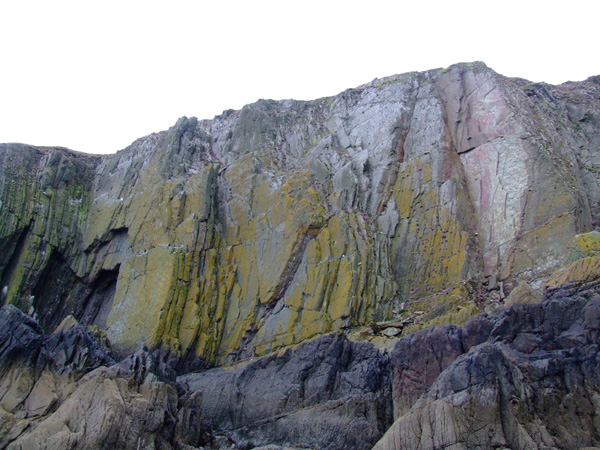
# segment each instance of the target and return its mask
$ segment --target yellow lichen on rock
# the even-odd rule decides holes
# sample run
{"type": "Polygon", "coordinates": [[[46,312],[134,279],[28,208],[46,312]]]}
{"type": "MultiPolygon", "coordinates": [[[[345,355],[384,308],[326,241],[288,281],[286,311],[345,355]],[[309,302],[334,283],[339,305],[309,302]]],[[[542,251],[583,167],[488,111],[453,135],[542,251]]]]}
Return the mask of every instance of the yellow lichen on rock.
{"type": "Polygon", "coordinates": [[[531,288],[531,286],[526,281],[521,281],[516,288],[514,288],[504,302],[504,307],[508,308],[514,304],[518,303],[523,304],[535,304],[540,303],[543,297],[542,293],[531,288]]]}
{"type": "Polygon", "coordinates": [[[372,236],[355,216],[343,212],[332,216],[315,237],[310,239],[304,256],[279,306],[262,322],[255,339],[254,350],[258,355],[329,331],[375,319],[379,320],[389,318],[392,312],[392,302],[397,288],[394,283],[378,279],[378,268],[386,270],[387,256],[380,253],[381,249],[372,236]]]}
{"type": "Polygon", "coordinates": [[[575,236],[570,240],[568,245],[569,257],[569,261],[573,262],[581,258],[588,256],[600,256],[600,231],[593,231],[588,233],[579,234],[575,236]]]}
{"type": "MultiPolygon", "coordinates": [[[[600,212],[595,157],[585,133],[550,127],[542,133],[530,127],[529,111],[543,112],[536,96],[524,95],[517,81],[496,85],[501,78],[485,70],[467,76],[471,69],[408,76],[402,83],[384,83],[383,89],[368,85],[342,94],[329,102],[264,101],[205,121],[183,118],[170,130],[141,138],[123,151],[107,157],[83,157],[62,149],[0,149],[2,300],[37,313],[41,302],[51,330],[71,311],[82,323],[105,327],[117,350],[143,345],[162,346],[177,354],[199,358],[212,365],[265,353],[323,333],[385,319],[402,309],[425,311],[421,324],[460,323],[475,310],[472,291],[464,280],[475,280],[477,295],[500,298],[522,281],[541,289],[544,278],[568,259],[599,255],[600,234],[576,236],[565,253],[570,237],[592,227],[600,212]],[[66,278],[68,288],[56,288],[66,278]],[[516,92],[510,103],[505,97],[516,92]]],[[[591,276],[592,267],[581,264],[562,278],[591,276]]],[[[576,102],[557,109],[569,120],[576,102]]],[[[577,119],[577,127],[593,127],[577,119]]],[[[564,98],[552,95],[560,105],[564,98]]]]}
{"type": "MultiPolygon", "coordinates": [[[[153,200],[158,211],[147,213],[146,222],[157,228],[167,243],[155,240],[139,241],[145,229],[132,230],[138,241],[150,246],[173,247],[172,262],[165,261],[163,271],[172,266],[172,279],[161,281],[170,287],[159,292],[163,302],[158,302],[156,293],[152,296],[144,290],[144,279],[147,273],[136,267],[141,264],[137,256],[123,264],[115,296],[115,313],[123,303],[132,304],[134,295],[123,287],[136,290],[139,302],[145,298],[158,321],[153,329],[118,328],[114,316],[109,317],[109,329],[117,343],[126,346],[136,340],[149,343],[159,343],[181,354],[191,350],[211,363],[222,361],[239,348],[247,333],[258,326],[257,312],[285,294],[290,280],[300,262],[306,245],[327,222],[319,193],[311,185],[310,173],[299,171],[280,189],[239,163],[229,170],[231,183],[249,189],[251,195],[238,201],[231,199],[228,210],[231,214],[232,224],[227,228],[224,241],[212,239],[218,246],[199,253],[181,254],[190,248],[197,234],[202,232],[200,219],[186,204],[199,202],[193,196],[178,195],[179,184],[169,183],[154,188],[162,192],[169,190],[170,203],[165,214],[160,210],[161,201],[153,200]],[[157,303],[162,303],[158,311],[154,306],[157,303]],[[127,276],[135,268],[136,275],[127,276]],[[174,223],[170,217],[177,217],[174,223]],[[202,267],[201,271],[193,268],[202,267]]],[[[287,342],[289,330],[296,329],[294,312],[286,321],[278,324],[271,340],[287,342]]],[[[308,319],[309,311],[304,323],[317,323],[316,319],[308,319]]],[[[190,178],[197,184],[203,182],[197,178],[202,174],[190,178]]],[[[139,324],[140,320],[132,316],[132,321],[139,324]]],[[[314,325],[304,331],[309,334],[314,325]]],[[[131,306],[132,312],[139,308],[131,306]]],[[[157,198],[156,191],[151,196],[157,198]]],[[[315,333],[322,331],[322,326],[315,333]]]]}
{"type": "MultiPolygon", "coordinates": [[[[445,204],[440,191],[432,179],[431,160],[427,157],[418,157],[403,164],[404,170],[400,172],[393,190],[394,199],[399,208],[399,227],[401,231],[393,243],[394,249],[403,257],[398,262],[403,278],[411,283],[402,285],[404,294],[409,300],[431,295],[457,283],[464,278],[469,267],[469,234],[449,208],[457,207],[450,204],[445,204]]],[[[445,183],[457,183],[450,179],[445,183]]]]}
{"type": "Polygon", "coordinates": [[[537,277],[550,275],[564,255],[570,237],[576,233],[577,225],[577,220],[574,215],[567,213],[555,218],[547,223],[536,228],[520,237],[511,260],[501,275],[502,278],[508,278],[510,273],[521,274],[521,279],[527,280],[537,277]]]}
{"type": "Polygon", "coordinates": [[[107,320],[107,335],[109,339],[123,349],[132,350],[142,343],[156,344],[159,336],[161,323],[160,317],[171,298],[172,284],[176,280],[177,266],[177,259],[172,250],[166,247],[156,247],[144,255],[130,257],[123,264],[119,274],[113,306],[107,320]]]}
{"type": "Polygon", "coordinates": [[[403,334],[411,333],[420,329],[427,328],[439,325],[450,324],[459,326],[463,326],[469,318],[480,312],[474,303],[472,288],[469,283],[459,282],[442,290],[442,291],[410,302],[410,311],[418,311],[422,313],[415,324],[407,326],[403,331],[403,334]]]}
{"type": "Polygon", "coordinates": [[[552,274],[546,283],[546,289],[554,289],[559,287],[564,284],[574,282],[592,282],[600,279],[600,257],[596,256],[589,256],[578,260],[558,270],[552,274]]]}

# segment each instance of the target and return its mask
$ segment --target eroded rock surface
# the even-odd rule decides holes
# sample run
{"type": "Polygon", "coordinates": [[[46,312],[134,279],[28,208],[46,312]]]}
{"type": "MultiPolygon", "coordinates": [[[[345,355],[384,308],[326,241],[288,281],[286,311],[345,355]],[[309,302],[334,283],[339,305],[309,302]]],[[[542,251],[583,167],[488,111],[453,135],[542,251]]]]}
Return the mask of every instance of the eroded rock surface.
{"type": "Polygon", "coordinates": [[[473,317],[463,329],[452,327],[441,327],[406,338],[397,344],[392,355],[396,421],[374,449],[430,449],[445,448],[468,449],[507,448],[531,449],[546,448],[553,449],[594,447],[600,445],[598,413],[600,409],[600,398],[598,394],[600,361],[598,354],[600,339],[600,299],[598,284],[579,284],[550,291],[544,303],[533,305],[516,304],[497,317],[482,315],[473,317]],[[418,342],[426,342],[424,351],[419,351],[418,342]],[[417,341],[417,350],[411,345],[417,341]]]}
{"type": "Polygon", "coordinates": [[[164,449],[247,449],[256,448],[371,449],[453,448],[462,449],[510,448],[553,449],[593,447],[600,444],[599,402],[600,286],[597,282],[578,282],[548,290],[544,301],[537,304],[515,304],[498,316],[483,314],[471,318],[463,328],[449,325],[423,330],[399,339],[389,357],[377,351],[370,343],[350,343],[343,334],[329,334],[269,356],[176,377],[177,360],[162,352],[143,350],[116,363],[92,332],[77,324],[47,337],[36,322],[11,305],[0,309],[3,346],[0,352],[0,448],[17,449],[151,448],[164,449]]]}
{"type": "Polygon", "coordinates": [[[425,324],[463,323],[491,292],[501,301],[522,281],[539,292],[545,278],[569,259],[568,241],[576,234],[593,230],[600,212],[599,161],[600,87],[597,78],[555,86],[502,77],[480,62],[380,79],[338,95],[309,102],[261,100],[238,111],[228,111],[212,120],[180,119],[172,129],[145,137],[114,155],[97,157],[57,148],[38,148],[14,144],[0,146],[0,285],[2,300],[36,314],[43,328],[49,333],[70,313],[81,323],[104,329],[116,352],[124,356],[145,346],[164,349],[209,366],[264,355],[324,333],[393,318],[402,309],[426,311],[425,324]]]}
{"type": "Polygon", "coordinates": [[[371,448],[392,422],[389,360],[367,343],[351,343],[341,334],[326,335],[284,352],[234,366],[187,374],[176,379],[174,369],[176,362],[157,352],[141,351],[116,363],[89,330],[78,324],[47,337],[36,322],[11,305],[0,308],[0,327],[4,344],[0,352],[0,448],[16,449],[155,448],[169,449],[209,447],[218,448],[252,448],[264,445],[303,445],[309,448],[371,448]]]}
{"type": "Polygon", "coordinates": [[[198,425],[204,429],[211,430],[215,437],[223,436],[241,448],[275,443],[279,445],[306,445],[312,448],[332,449],[339,448],[370,449],[391,423],[391,392],[389,378],[389,360],[367,343],[351,343],[341,334],[323,336],[277,356],[271,356],[236,367],[216,369],[180,377],[178,381],[190,394],[186,394],[186,406],[195,408],[200,417],[198,425]]]}
{"type": "Polygon", "coordinates": [[[61,148],[0,144],[0,305],[0,414],[0,448],[154,448],[158,449],[307,447],[332,449],[375,448],[573,448],[600,445],[597,412],[600,249],[597,227],[600,215],[600,78],[554,86],[503,77],[479,62],[380,79],[338,95],[309,102],[263,100],[206,121],[183,117],[169,130],[143,137],[115,155],[92,156],[61,148]],[[349,342],[345,333],[370,342],[349,342]]]}

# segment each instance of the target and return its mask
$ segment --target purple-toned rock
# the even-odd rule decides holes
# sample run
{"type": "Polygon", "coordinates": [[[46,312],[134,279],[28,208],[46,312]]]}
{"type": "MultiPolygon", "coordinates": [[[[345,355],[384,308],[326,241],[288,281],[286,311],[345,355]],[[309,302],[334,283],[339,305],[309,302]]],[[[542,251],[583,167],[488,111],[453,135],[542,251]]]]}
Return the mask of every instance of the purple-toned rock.
{"type": "Polygon", "coordinates": [[[409,410],[412,405],[426,392],[444,370],[456,360],[463,352],[462,329],[449,325],[420,331],[399,340],[391,354],[392,374],[392,385],[394,404],[394,418],[399,417],[409,410]]]}
{"type": "MultiPolygon", "coordinates": [[[[468,331],[470,345],[464,347],[466,351],[452,362],[446,361],[446,367],[432,384],[425,386],[423,375],[418,381],[418,389],[427,391],[399,414],[394,424],[374,448],[379,450],[414,448],[429,450],[450,447],[460,449],[512,448],[578,448],[599,446],[600,426],[596,418],[600,403],[596,390],[600,383],[600,359],[597,354],[600,347],[600,296],[596,288],[583,285],[554,290],[543,303],[535,305],[515,305],[497,317],[477,316],[462,331],[463,340],[468,331]]],[[[394,351],[392,361],[394,373],[401,367],[422,367],[432,363],[435,371],[440,358],[431,358],[431,351],[413,352],[411,361],[403,361],[400,365],[395,357],[405,344],[400,341],[394,351]]],[[[444,346],[446,330],[431,333],[427,343],[444,346]]],[[[406,399],[405,390],[392,392],[395,403],[406,399]]],[[[399,383],[395,377],[394,388],[415,382],[410,379],[399,383]]]]}

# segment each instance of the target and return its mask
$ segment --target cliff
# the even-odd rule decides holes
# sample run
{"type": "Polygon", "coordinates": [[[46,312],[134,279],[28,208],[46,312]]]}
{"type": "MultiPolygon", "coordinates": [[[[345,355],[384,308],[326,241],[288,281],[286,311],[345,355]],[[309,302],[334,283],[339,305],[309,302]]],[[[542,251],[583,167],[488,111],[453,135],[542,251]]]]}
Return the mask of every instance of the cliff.
{"type": "MultiPolygon", "coordinates": [[[[331,97],[308,102],[262,100],[206,121],[182,117],[172,129],[144,137],[112,156],[90,156],[65,149],[0,144],[0,280],[2,303],[14,306],[40,322],[36,332],[43,343],[68,315],[106,341],[105,356],[115,363],[137,355],[162,364],[160,391],[172,420],[142,434],[167,449],[184,420],[173,384],[190,393],[178,400],[194,405],[193,392],[203,392],[204,402],[226,408],[253,391],[256,400],[264,387],[251,387],[257,364],[304,373],[296,382],[272,381],[284,398],[298,391],[288,403],[246,412],[209,410],[220,424],[201,423],[202,430],[234,430],[239,441],[252,442],[252,436],[281,436],[272,442],[305,442],[278,430],[248,432],[246,426],[283,417],[298,431],[314,407],[331,419],[322,429],[308,427],[317,448],[370,448],[401,413],[390,414],[389,360],[385,350],[423,328],[447,324],[460,328],[478,312],[497,313],[513,303],[540,301],[546,285],[555,290],[570,282],[588,282],[598,275],[591,251],[598,247],[593,231],[600,220],[600,78],[554,86],[503,77],[479,62],[435,70],[386,77],[331,97]],[[299,344],[324,348],[310,367],[329,367],[327,381],[293,362],[299,344]],[[366,435],[332,439],[351,423],[362,423],[357,410],[369,417],[366,435]],[[562,275],[549,276],[567,264],[586,260],[562,275]],[[225,400],[206,398],[219,385],[225,400]],[[212,368],[188,379],[186,372],[212,368]],[[305,396],[306,389],[322,392],[315,397],[305,396]],[[230,364],[242,364],[232,371],[219,367],[230,364]],[[363,380],[357,365],[371,374],[363,380]],[[353,398],[353,408],[339,400],[353,398]]],[[[145,378],[107,368],[108,379],[138,379],[123,396],[160,395],[141,392],[145,378]]],[[[213,439],[199,435],[188,439],[192,446],[213,439]]],[[[383,446],[415,437],[396,434],[383,446]]],[[[62,404],[69,395],[57,394],[55,405],[62,404]]],[[[47,367],[31,361],[27,367],[47,367]]]]}

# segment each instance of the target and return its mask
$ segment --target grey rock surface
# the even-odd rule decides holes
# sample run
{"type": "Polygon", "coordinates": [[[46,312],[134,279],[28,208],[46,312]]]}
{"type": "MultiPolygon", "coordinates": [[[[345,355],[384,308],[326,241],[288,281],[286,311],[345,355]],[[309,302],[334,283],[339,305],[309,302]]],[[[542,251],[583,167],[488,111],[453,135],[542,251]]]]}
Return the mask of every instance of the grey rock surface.
{"type": "Polygon", "coordinates": [[[600,407],[597,390],[600,385],[600,283],[587,281],[549,290],[543,302],[536,304],[515,304],[496,317],[484,314],[472,317],[463,328],[449,325],[423,330],[399,339],[389,357],[377,351],[370,343],[350,343],[343,334],[329,334],[278,353],[228,366],[175,376],[176,361],[167,354],[145,349],[116,363],[92,333],[78,324],[47,337],[35,321],[10,305],[0,309],[0,331],[5,343],[0,354],[0,448],[18,449],[149,448],[176,449],[207,448],[312,448],[319,449],[374,448],[378,449],[433,448],[481,449],[492,448],[557,449],[599,446],[597,413],[600,407]]]}
{"type": "Polygon", "coordinates": [[[0,308],[0,331],[5,339],[0,358],[0,448],[16,449],[153,448],[171,449],[190,448],[251,448],[263,446],[340,449],[347,448],[371,448],[392,422],[391,391],[389,359],[366,343],[351,343],[341,333],[323,336],[282,353],[224,368],[212,369],[175,377],[176,360],[161,352],[143,350],[116,363],[92,332],[78,324],[46,337],[38,323],[11,305],[0,308]]]}
{"type": "Polygon", "coordinates": [[[478,62],[382,78],[331,97],[311,101],[263,100],[208,120],[182,117],[171,129],[144,137],[114,155],[92,156],[57,147],[0,144],[0,305],[0,412],[0,448],[93,448],[160,449],[281,447],[344,448],[572,448],[600,446],[598,383],[599,319],[597,236],[572,240],[600,225],[600,77],[555,86],[504,77],[478,62]],[[378,352],[372,344],[351,342],[341,335],[369,327],[363,337],[384,349],[392,345],[384,333],[397,334],[387,323],[402,324],[402,334],[390,355],[378,352]],[[537,303],[551,274],[580,255],[588,255],[553,280],[544,301],[537,303]],[[510,305],[501,315],[473,315],[480,311],[497,312],[510,305]]]}
{"type": "Polygon", "coordinates": [[[435,448],[475,449],[504,448],[535,449],[541,448],[560,449],[599,446],[599,424],[597,417],[600,405],[596,390],[599,382],[600,297],[597,286],[553,290],[543,303],[535,305],[516,304],[497,317],[475,316],[463,330],[444,328],[432,330],[428,343],[433,350],[424,353],[416,352],[408,363],[400,357],[406,356],[408,340],[399,342],[394,350],[392,361],[395,382],[393,396],[403,407],[396,409],[396,421],[374,449],[435,448]],[[408,365],[417,375],[407,380],[397,376],[408,365]],[[447,352],[448,342],[454,342],[455,353],[447,352]],[[419,370],[438,372],[439,376],[420,373],[419,370]],[[427,391],[417,399],[409,394],[427,391]],[[440,352],[436,359],[429,356],[433,351],[440,352]]]}
{"type": "Polygon", "coordinates": [[[270,356],[237,367],[213,369],[180,377],[177,382],[185,388],[186,408],[194,407],[200,417],[199,424],[201,428],[212,431],[213,436],[224,435],[239,448],[273,444],[288,446],[301,445],[322,449],[346,448],[369,449],[391,422],[391,392],[389,378],[389,360],[367,343],[357,344],[347,341],[342,334],[325,335],[279,355],[270,356]]]}

